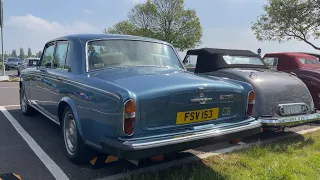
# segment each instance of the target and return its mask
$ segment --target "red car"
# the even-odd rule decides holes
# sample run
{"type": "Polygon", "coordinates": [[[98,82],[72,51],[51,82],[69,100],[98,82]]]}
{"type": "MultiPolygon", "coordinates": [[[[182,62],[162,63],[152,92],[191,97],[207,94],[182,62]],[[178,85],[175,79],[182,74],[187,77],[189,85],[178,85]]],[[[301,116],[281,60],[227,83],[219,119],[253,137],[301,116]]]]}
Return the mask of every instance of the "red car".
{"type": "Polygon", "coordinates": [[[315,107],[320,111],[320,62],[318,58],[314,56],[308,54],[298,53],[282,52],[284,53],[268,53],[263,57],[263,61],[271,67],[279,71],[283,71],[289,73],[296,76],[302,80],[307,86],[309,90],[312,95],[315,107]]]}

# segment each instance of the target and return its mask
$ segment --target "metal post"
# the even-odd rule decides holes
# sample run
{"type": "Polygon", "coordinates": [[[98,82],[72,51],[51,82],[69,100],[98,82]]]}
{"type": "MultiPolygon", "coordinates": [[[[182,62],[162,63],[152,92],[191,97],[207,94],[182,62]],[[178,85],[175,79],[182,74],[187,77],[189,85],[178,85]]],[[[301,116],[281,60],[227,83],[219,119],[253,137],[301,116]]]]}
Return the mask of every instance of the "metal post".
{"type": "Polygon", "coordinates": [[[3,37],[3,26],[1,26],[1,39],[2,53],[2,75],[5,76],[5,67],[4,60],[5,62],[4,57],[4,52],[3,37]]]}
{"type": "Polygon", "coordinates": [[[1,34],[1,38],[2,54],[2,75],[5,76],[5,71],[4,56],[4,52],[3,37],[3,0],[1,0],[1,4],[0,5],[1,5],[0,10],[1,11],[0,14],[0,18],[1,34]]]}

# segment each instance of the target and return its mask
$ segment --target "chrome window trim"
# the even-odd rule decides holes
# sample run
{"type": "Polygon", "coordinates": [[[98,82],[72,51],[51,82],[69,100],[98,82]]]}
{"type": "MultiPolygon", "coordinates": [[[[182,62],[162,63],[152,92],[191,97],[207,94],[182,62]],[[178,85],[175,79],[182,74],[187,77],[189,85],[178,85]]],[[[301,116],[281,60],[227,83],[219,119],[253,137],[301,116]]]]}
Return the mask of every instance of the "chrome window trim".
{"type": "Polygon", "coordinates": [[[119,40],[134,41],[138,41],[147,42],[156,43],[160,44],[167,45],[172,48],[172,49],[179,61],[180,65],[181,65],[183,70],[186,70],[182,62],[181,61],[180,57],[175,49],[170,43],[164,42],[157,42],[150,40],[133,39],[123,38],[99,38],[95,39],[87,40],[85,44],[85,67],[85,72],[87,73],[93,71],[91,70],[89,71],[88,54],[88,43],[94,41],[100,41],[115,40],[119,40]]]}
{"type": "MultiPolygon", "coordinates": [[[[65,78],[62,78],[60,79],[66,83],[69,83],[71,85],[79,85],[83,87],[87,87],[88,88],[99,92],[108,94],[118,99],[119,101],[121,98],[119,96],[113,93],[106,91],[102,89],[101,89],[91,86],[85,84],[70,80],[65,78]]],[[[48,75],[47,74],[47,78],[56,79],[56,76],[48,75]]],[[[30,75],[38,76],[42,76],[38,73],[30,73],[30,75]]]]}

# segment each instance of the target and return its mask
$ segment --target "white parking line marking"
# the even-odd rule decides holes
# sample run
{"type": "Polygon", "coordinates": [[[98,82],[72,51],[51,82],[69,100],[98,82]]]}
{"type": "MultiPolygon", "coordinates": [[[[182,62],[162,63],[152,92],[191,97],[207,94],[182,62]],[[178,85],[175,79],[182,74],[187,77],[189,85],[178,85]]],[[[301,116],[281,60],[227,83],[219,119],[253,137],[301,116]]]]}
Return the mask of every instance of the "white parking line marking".
{"type": "Polygon", "coordinates": [[[169,162],[156,165],[143,168],[131,171],[132,172],[125,173],[121,173],[109,176],[103,178],[97,179],[95,180],[115,180],[127,178],[134,174],[138,174],[150,172],[157,171],[170,168],[170,167],[188,163],[195,161],[197,161],[200,159],[204,159],[210,157],[233,152],[237,150],[242,150],[247,149],[255,145],[259,145],[266,144],[284,139],[289,137],[293,137],[304,134],[317,131],[320,130],[320,127],[316,127],[314,128],[305,130],[297,132],[296,133],[287,135],[261,141],[254,142],[246,144],[247,143],[242,143],[236,146],[231,147],[218,150],[193,156],[178,160],[171,161],[169,162]]]}
{"type": "Polygon", "coordinates": [[[20,87],[0,87],[0,89],[18,89],[20,87]]]}
{"type": "Polygon", "coordinates": [[[5,105],[3,106],[4,108],[9,107],[20,107],[20,105],[5,105]]]}
{"type": "Polygon", "coordinates": [[[33,151],[43,163],[46,167],[56,179],[61,180],[69,180],[69,178],[67,176],[55,162],[50,158],[36,142],[23,128],[13,116],[6,110],[4,106],[0,106],[0,109],[1,111],[6,117],[12,125],[21,136],[26,142],[33,151]]]}

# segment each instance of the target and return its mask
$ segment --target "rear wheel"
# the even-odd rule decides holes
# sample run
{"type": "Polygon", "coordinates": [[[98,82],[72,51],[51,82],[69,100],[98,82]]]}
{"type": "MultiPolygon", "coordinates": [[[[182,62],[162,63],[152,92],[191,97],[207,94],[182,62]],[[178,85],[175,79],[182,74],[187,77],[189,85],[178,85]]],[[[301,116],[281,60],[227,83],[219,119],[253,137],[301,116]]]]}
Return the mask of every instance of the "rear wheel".
{"type": "Polygon", "coordinates": [[[35,109],[28,104],[28,101],[25,94],[24,88],[20,88],[20,107],[22,112],[25,116],[29,116],[34,115],[36,111],[35,110],[35,109]]]}
{"type": "Polygon", "coordinates": [[[72,109],[68,106],[67,106],[64,111],[62,118],[63,122],[62,126],[62,130],[64,139],[65,149],[68,157],[73,163],[80,164],[89,161],[90,155],[92,154],[92,150],[87,147],[79,134],[78,130],[72,109]]]}

